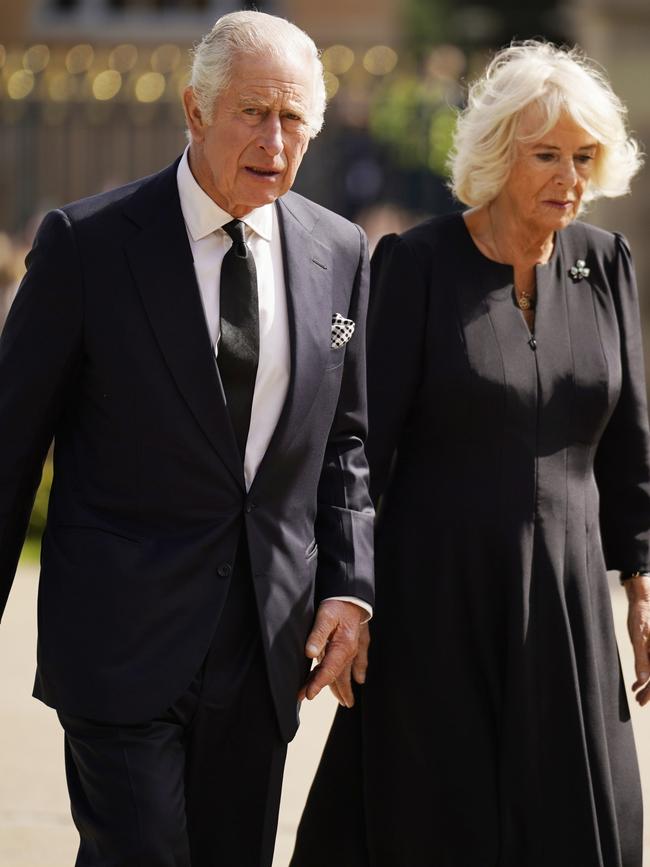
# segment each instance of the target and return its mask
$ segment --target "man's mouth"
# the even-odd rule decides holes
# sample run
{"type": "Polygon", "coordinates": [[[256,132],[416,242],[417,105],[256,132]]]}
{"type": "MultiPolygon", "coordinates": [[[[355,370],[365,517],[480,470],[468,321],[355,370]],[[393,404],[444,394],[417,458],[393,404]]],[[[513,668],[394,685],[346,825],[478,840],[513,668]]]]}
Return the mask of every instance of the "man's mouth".
{"type": "Polygon", "coordinates": [[[247,171],[257,176],[264,177],[274,177],[280,174],[279,170],[267,169],[262,168],[253,166],[246,166],[246,171],[247,171]]]}

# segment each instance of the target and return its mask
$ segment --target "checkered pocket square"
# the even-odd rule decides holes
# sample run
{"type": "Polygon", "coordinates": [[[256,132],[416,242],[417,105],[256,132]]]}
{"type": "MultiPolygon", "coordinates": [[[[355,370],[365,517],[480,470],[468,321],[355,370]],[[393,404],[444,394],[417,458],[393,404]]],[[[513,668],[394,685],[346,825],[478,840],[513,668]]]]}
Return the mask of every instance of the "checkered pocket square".
{"type": "Polygon", "coordinates": [[[355,330],[355,322],[344,317],[340,313],[336,313],[332,316],[331,337],[331,349],[337,349],[345,345],[351,338],[355,330]]]}

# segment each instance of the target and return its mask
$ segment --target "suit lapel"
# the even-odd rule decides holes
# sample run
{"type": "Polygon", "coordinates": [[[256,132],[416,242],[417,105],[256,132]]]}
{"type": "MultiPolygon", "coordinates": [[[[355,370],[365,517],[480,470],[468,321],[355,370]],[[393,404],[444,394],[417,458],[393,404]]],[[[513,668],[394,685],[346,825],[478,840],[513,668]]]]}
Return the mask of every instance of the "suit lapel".
{"type": "Polygon", "coordinates": [[[127,243],[127,254],[133,275],[158,344],[178,388],[201,428],[237,481],[244,486],[243,468],[227,409],[216,363],[208,332],[178,194],[175,163],[140,188],[128,203],[127,214],[142,230],[127,243]]]}
{"type": "Polygon", "coordinates": [[[254,486],[274,462],[274,455],[287,450],[309,414],[319,388],[330,353],[332,305],[331,279],[332,281],[331,250],[312,235],[314,221],[307,209],[298,207],[299,200],[289,194],[276,203],[281,236],[289,328],[291,372],[287,395],[280,418],[254,480],[254,486]]]}

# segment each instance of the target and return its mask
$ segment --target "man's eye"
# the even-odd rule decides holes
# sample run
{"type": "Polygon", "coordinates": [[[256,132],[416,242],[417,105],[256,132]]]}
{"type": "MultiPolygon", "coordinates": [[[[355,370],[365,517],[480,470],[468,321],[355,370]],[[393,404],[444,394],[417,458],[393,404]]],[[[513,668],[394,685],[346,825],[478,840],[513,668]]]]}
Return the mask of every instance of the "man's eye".
{"type": "Polygon", "coordinates": [[[289,112],[291,113],[287,113],[283,116],[288,120],[294,122],[302,122],[302,118],[300,115],[293,113],[289,112]]]}
{"type": "Polygon", "coordinates": [[[252,116],[256,116],[260,113],[260,109],[255,107],[248,107],[244,109],[244,114],[246,114],[252,116]]]}

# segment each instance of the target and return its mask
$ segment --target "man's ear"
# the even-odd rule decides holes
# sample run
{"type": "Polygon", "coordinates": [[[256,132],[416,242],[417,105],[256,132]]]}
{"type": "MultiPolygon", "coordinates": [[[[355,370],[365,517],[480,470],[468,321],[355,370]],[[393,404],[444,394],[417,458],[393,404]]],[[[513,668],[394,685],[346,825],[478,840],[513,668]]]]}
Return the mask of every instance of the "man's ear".
{"type": "Polygon", "coordinates": [[[183,105],[187,126],[193,141],[201,141],[204,137],[206,125],[201,110],[199,106],[192,86],[187,86],[183,92],[183,105]]]}

